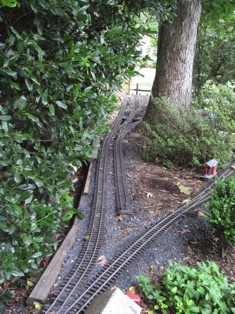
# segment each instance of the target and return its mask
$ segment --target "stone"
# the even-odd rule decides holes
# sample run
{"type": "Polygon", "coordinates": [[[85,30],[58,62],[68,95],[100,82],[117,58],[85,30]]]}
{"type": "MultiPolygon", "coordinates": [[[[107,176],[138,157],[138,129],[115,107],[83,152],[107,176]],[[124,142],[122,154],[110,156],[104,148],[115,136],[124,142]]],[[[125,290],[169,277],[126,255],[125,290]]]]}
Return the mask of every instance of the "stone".
{"type": "Polygon", "coordinates": [[[105,293],[94,298],[91,304],[90,304],[85,312],[85,314],[140,314],[141,312],[141,307],[138,305],[121,291],[118,287],[114,289],[109,291],[105,293]]]}

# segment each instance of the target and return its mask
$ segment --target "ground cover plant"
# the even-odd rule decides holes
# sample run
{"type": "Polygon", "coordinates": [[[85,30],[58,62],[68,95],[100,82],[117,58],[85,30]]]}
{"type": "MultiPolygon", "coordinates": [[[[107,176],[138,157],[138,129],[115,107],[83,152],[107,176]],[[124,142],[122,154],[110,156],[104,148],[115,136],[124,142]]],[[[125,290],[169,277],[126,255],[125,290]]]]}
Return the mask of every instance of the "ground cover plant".
{"type": "Polygon", "coordinates": [[[221,232],[227,244],[231,245],[235,245],[235,177],[234,175],[227,179],[225,178],[215,180],[215,186],[212,190],[212,196],[207,205],[207,208],[209,212],[205,217],[210,222],[221,232]]]}
{"type": "Polygon", "coordinates": [[[138,284],[144,296],[152,306],[149,308],[153,308],[156,312],[165,314],[170,313],[180,314],[181,313],[189,314],[194,313],[199,313],[204,314],[215,313],[235,313],[235,283],[229,283],[225,277],[221,274],[217,265],[213,262],[197,263],[197,268],[191,268],[188,266],[182,265],[172,261],[169,261],[169,267],[165,272],[160,274],[158,282],[151,282],[150,278],[144,275],[138,277],[139,282],[138,284]]]}

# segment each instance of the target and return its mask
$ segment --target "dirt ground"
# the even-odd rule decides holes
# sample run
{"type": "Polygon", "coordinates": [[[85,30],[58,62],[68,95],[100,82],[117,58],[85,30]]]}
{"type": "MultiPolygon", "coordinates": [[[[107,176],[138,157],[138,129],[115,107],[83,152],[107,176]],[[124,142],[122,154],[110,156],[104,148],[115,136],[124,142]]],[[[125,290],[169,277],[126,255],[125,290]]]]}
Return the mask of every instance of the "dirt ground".
{"type": "MultiPolygon", "coordinates": [[[[176,168],[172,170],[166,168],[149,162],[145,162],[139,158],[136,161],[127,167],[127,178],[132,186],[130,196],[132,200],[143,204],[143,208],[147,213],[150,220],[151,216],[157,219],[164,216],[194,197],[204,189],[210,182],[202,180],[203,167],[199,173],[197,169],[190,169],[176,168]]],[[[202,206],[184,216],[185,222],[175,227],[174,231],[183,237],[185,247],[179,260],[175,255],[176,260],[193,267],[199,262],[210,260],[215,261],[220,268],[221,272],[225,274],[229,281],[235,281],[235,247],[226,247],[225,243],[218,232],[205,220],[204,216],[207,211],[204,206],[202,206]],[[191,224],[195,226],[190,229],[191,224]]],[[[134,130],[129,136],[127,140],[127,145],[134,147],[137,155],[140,148],[138,140],[139,135],[134,130]]],[[[169,235],[167,231],[165,234],[166,242],[169,235]]],[[[162,265],[159,269],[163,269],[166,267],[162,265]]],[[[143,216],[143,211],[139,214],[143,216]]]]}

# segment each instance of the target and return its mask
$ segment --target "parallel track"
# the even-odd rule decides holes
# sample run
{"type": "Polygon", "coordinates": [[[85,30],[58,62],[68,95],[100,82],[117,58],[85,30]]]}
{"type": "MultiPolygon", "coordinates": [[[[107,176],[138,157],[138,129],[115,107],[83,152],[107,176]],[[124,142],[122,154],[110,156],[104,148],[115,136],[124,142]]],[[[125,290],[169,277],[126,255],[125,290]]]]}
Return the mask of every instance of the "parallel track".
{"type": "Polygon", "coordinates": [[[85,242],[77,260],[66,278],[62,283],[58,292],[51,305],[46,305],[45,308],[44,313],[50,313],[52,310],[58,314],[62,314],[66,313],[69,301],[76,292],[79,286],[83,284],[95,265],[99,256],[99,251],[102,245],[105,219],[104,219],[106,203],[106,190],[108,174],[108,164],[110,157],[110,147],[113,142],[115,159],[114,166],[114,172],[118,178],[115,180],[116,188],[116,200],[124,199],[125,201],[120,204],[117,201],[117,214],[125,214],[128,202],[127,190],[125,186],[123,161],[122,156],[121,141],[122,137],[120,136],[128,123],[132,120],[136,113],[128,102],[128,97],[122,102],[122,106],[117,117],[111,127],[111,131],[107,134],[102,143],[100,151],[97,160],[96,171],[95,188],[89,226],[87,232],[89,239],[85,242]]]}
{"type": "Polygon", "coordinates": [[[114,171],[115,177],[116,205],[117,209],[116,210],[118,215],[127,214],[131,214],[129,201],[127,193],[127,189],[126,185],[125,178],[126,173],[123,158],[123,153],[122,146],[123,140],[126,134],[140,122],[138,121],[134,121],[134,119],[138,114],[140,110],[144,108],[143,99],[141,98],[131,98],[129,106],[129,111],[127,116],[126,116],[124,121],[117,130],[116,135],[116,139],[114,145],[114,171]]]}
{"type": "MultiPolygon", "coordinates": [[[[210,189],[214,184],[214,182],[198,195],[189,203],[182,206],[141,234],[135,239],[102,268],[98,274],[87,283],[85,280],[95,264],[97,260],[102,241],[104,226],[105,200],[106,195],[105,190],[105,185],[107,181],[107,165],[108,161],[110,144],[113,143],[114,147],[114,156],[117,162],[114,167],[117,178],[116,189],[117,190],[116,199],[121,199],[117,204],[117,214],[125,213],[129,206],[128,199],[125,190],[124,168],[122,158],[121,144],[125,135],[137,122],[132,123],[135,116],[138,111],[139,107],[134,111],[127,113],[127,102],[124,102],[117,118],[111,128],[112,130],[105,138],[102,144],[97,165],[97,173],[95,186],[95,194],[92,207],[92,213],[90,219],[92,222],[89,227],[89,240],[84,246],[77,261],[69,274],[67,279],[62,284],[59,293],[50,306],[43,312],[49,314],[53,311],[58,314],[84,313],[84,311],[95,296],[107,290],[112,283],[125,268],[157,238],[164,232],[185,213],[201,205],[210,199],[211,195],[210,189]],[[112,142],[115,137],[116,141],[112,142]]],[[[219,177],[228,177],[235,172],[230,168],[221,173],[219,177]]]]}
{"type": "MultiPolygon", "coordinates": [[[[90,281],[83,289],[79,289],[78,293],[73,296],[74,302],[70,301],[70,305],[68,309],[64,314],[73,313],[84,313],[84,311],[95,296],[106,291],[112,283],[129,264],[161,235],[170,227],[184,214],[189,211],[198,207],[210,199],[211,195],[210,189],[214,184],[214,182],[201,193],[193,199],[190,203],[183,206],[176,210],[174,213],[170,214],[150,228],[138,237],[118,254],[93,278],[90,281]]],[[[234,174],[234,170],[228,169],[219,176],[228,178],[230,175],[234,174]]]]}

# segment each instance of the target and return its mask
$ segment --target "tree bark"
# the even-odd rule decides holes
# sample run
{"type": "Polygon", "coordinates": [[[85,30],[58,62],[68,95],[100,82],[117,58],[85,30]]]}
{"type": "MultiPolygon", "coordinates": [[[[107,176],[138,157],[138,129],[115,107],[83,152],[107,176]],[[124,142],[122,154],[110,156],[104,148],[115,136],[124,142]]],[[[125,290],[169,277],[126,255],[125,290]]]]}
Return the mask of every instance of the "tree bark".
{"type": "MultiPolygon", "coordinates": [[[[182,106],[186,109],[190,109],[192,97],[192,78],[194,57],[196,42],[198,25],[200,20],[201,10],[201,0],[177,0],[176,15],[172,22],[165,22],[161,24],[159,29],[156,74],[152,89],[152,96],[156,98],[160,98],[164,97],[168,99],[171,104],[176,107],[182,106]]],[[[154,114],[151,101],[150,100],[146,114],[146,118],[154,114]]]]}

